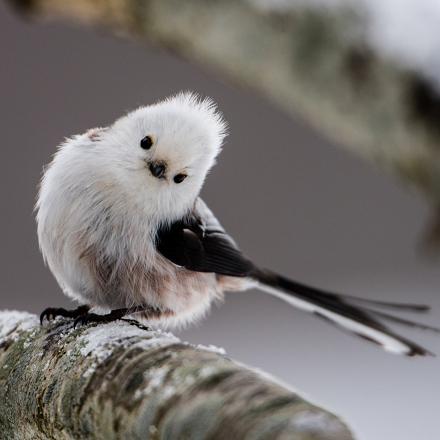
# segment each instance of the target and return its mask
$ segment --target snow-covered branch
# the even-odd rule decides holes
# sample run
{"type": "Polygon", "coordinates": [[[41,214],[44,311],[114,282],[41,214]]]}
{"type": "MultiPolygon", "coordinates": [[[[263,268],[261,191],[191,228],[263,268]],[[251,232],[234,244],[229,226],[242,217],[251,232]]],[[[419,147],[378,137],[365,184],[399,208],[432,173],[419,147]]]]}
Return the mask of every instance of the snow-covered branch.
{"type": "Polygon", "coordinates": [[[26,440],[61,439],[202,439],[247,439],[348,440],[353,439],[345,425],[335,416],[311,404],[265,375],[251,370],[227,358],[222,351],[213,347],[192,346],[167,333],[149,330],[135,321],[121,321],[108,324],[85,326],[74,330],[71,320],[60,319],[41,327],[35,315],[22,312],[0,311],[0,424],[2,438],[26,440]]]}

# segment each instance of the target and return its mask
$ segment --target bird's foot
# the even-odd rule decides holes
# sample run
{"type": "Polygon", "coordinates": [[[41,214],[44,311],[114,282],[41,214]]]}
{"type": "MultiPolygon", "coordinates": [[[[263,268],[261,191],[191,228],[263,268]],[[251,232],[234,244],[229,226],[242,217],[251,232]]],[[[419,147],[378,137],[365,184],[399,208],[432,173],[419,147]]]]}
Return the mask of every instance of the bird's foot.
{"type": "Polygon", "coordinates": [[[70,318],[76,318],[83,315],[87,313],[90,308],[86,304],[73,310],[67,310],[63,308],[46,308],[40,315],[40,322],[42,326],[44,319],[48,321],[52,320],[59,316],[70,318]]]}
{"type": "Polygon", "coordinates": [[[93,313],[84,313],[76,318],[74,322],[74,329],[78,326],[86,325],[90,323],[107,323],[122,319],[127,313],[129,309],[116,309],[107,314],[101,315],[93,313]]]}

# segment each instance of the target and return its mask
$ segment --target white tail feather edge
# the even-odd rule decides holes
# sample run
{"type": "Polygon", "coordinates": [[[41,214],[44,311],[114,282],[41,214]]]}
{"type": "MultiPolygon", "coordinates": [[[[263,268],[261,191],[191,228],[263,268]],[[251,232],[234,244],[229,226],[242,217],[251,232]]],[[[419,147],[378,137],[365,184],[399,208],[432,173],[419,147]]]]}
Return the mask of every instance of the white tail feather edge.
{"type": "Polygon", "coordinates": [[[327,318],[336,324],[348,330],[357,334],[362,335],[377,342],[387,351],[395,354],[406,355],[411,352],[411,347],[399,340],[387,334],[351,319],[337,314],[322,307],[317,306],[306,301],[288,294],[284,292],[262,283],[258,283],[257,288],[273,296],[281,299],[291,305],[299,309],[312,313],[317,313],[327,318]]]}

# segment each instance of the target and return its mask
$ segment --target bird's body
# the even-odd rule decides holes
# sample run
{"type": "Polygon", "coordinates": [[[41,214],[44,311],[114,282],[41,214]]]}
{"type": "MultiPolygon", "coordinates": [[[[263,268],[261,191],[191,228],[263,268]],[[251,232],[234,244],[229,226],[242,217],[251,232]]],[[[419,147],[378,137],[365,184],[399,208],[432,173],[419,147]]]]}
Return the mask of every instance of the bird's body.
{"type": "Polygon", "coordinates": [[[137,311],[148,319],[170,326],[188,323],[204,315],[214,301],[222,298],[225,291],[258,287],[299,307],[331,320],[366,338],[373,340],[391,351],[407,354],[427,354],[423,348],[393,333],[374,318],[374,314],[353,305],[342,297],[305,286],[268,271],[261,270],[243,255],[199,196],[202,185],[220,150],[225,131],[225,124],[211,101],[201,101],[189,94],[182,94],[157,104],[141,108],[125,116],[109,127],[94,129],[68,140],[61,146],[44,174],[37,204],[38,235],[41,249],[47,263],[65,294],[84,305],[115,310],[137,311]]]}
{"type": "MultiPolygon", "coordinates": [[[[134,149],[120,158],[121,140],[109,129],[97,128],[68,140],[61,147],[44,175],[38,202],[38,232],[41,249],[49,266],[66,295],[80,303],[111,309],[129,308],[144,305],[163,311],[163,315],[153,317],[165,324],[183,324],[204,314],[214,299],[220,299],[227,282],[224,277],[212,273],[194,272],[175,265],[155,249],[159,230],[195,212],[202,202],[195,197],[178,197],[166,187],[164,197],[156,198],[147,185],[177,185],[172,182],[158,182],[149,173],[136,135],[134,149]],[[145,174],[152,178],[145,183],[145,174]],[[111,147],[118,150],[111,155],[111,147]]],[[[201,142],[186,131],[186,125],[199,124],[200,111],[188,115],[165,105],[169,118],[180,119],[178,128],[183,127],[182,136],[190,142],[201,142]]],[[[205,176],[190,176],[187,182],[197,193],[205,176]]],[[[182,95],[179,104],[183,106],[195,105],[196,101],[191,97],[182,95]]],[[[166,145],[169,140],[155,130],[154,136],[166,145]]],[[[218,139],[209,140],[211,132],[207,130],[205,142],[215,143],[218,139]]],[[[219,118],[216,135],[224,128],[219,118]]],[[[209,166],[214,159],[201,159],[209,166]]],[[[182,168],[188,172],[188,163],[181,163],[182,168]]],[[[165,128],[172,130],[173,120],[165,128]]],[[[211,104],[205,103],[205,112],[211,104]]]]}

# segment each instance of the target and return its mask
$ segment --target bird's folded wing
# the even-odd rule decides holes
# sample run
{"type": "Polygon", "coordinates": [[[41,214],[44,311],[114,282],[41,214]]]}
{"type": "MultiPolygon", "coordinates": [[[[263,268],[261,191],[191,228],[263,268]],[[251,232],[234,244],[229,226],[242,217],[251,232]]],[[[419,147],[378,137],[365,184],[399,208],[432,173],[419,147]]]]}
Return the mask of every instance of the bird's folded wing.
{"type": "Polygon", "coordinates": [[[157,233],[156,244],[158,251],[165,257],[177,265],[182,266],[189,270],[201,272],[210,272],[230,276],[245,277],[251,274],[254,269],[252,262],[243,255],[233,240],[224,230],[216,218],[203,201],[198,199],[193,210],[189,215],[182,219],[159,229],[157,233]]]}

